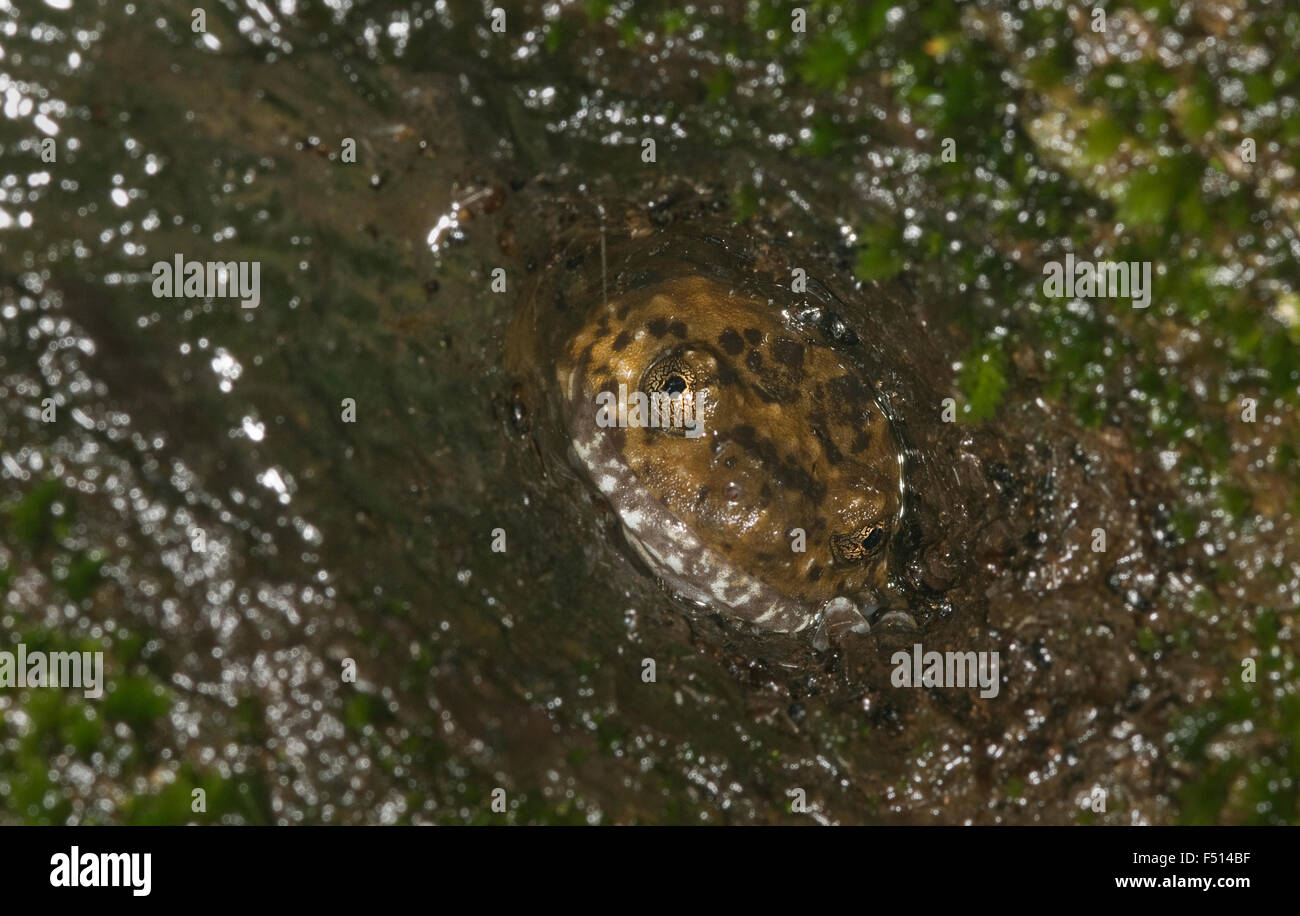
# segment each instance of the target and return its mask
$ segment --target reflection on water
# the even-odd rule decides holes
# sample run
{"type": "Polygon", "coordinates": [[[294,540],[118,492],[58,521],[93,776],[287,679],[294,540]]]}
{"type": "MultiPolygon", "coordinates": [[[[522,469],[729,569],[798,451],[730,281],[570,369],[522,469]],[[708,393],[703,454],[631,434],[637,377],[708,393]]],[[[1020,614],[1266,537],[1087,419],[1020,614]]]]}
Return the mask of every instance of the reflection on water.
{"type": "MultiPolygon", "coordinates": [[[[1282,52],[1300,19],[1270,4],[1117,11],[1102,35],[1064,3],[1026,13],[1011,5],[815,6],[806,35],[760,4],[507,4],[504,34],[474,4],[245,2],[212,8],[196,33],[190,4],[0,2],[0,590],[0,646],[105,652],[108,693],[98,703],[60,689],[0,688],[0,820],[32,822],[1035,821],[1296,820],[1295,610],[1300,603],[1296,541],[1297,63],[1282,52]],[[962,405],[955,448],[1000,481],[1001,511],[942,505],[932,520],[981,559],[974,571],[947,570],[938,551],[918,581],[955,584],[933,640],[1002,651],[1007,686],[996,701],[889,687],[888,640],[821,650],[749,640],[673,606],[628,556],[604,508],[551,453],[534,453],[513,428],[501,342],[521,283],[546,247],[545,199],[579,199],[621,221],[625,200],[663,211],[673,179],[710,186],[742,220],[762,221],[859,284],[860,302],[893,287],[925,305],[893,328],[908,358],[962,405]],[[1151,309],[1042,296],[1042,266],[1071,252],[1155,265],[1151,309]],[[258,307],[221,295],[154,297],[152,265],[182,255],[186,261],[260,265],[258,307]],[[1103,521],[1116,547],[1104,562],[1079,547],[1103,521]],[[792,789],[807,790],[809,814],[791,812],[792,789]],[[506,294],[490,292],[496,267],[509,277],[506,294]],[[657,682],[642,681],[642,659],[657,660],[657,682]]],[[[951,470],[961,490],[974,463],[951,470]]]]}

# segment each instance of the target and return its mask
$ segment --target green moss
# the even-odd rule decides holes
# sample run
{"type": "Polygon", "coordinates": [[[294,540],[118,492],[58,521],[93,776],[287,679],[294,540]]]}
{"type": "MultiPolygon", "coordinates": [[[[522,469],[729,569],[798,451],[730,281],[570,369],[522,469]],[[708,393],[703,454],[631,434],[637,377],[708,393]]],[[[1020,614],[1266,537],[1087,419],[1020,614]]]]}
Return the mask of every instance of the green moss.
{"type": "Polygon", "coordinates": [[[67,505],[63,514],[55,511],[61,497],[67,498],[62,484],[58,479],[47,478],[33,486],[22,500],[8,512],[10,529],[19,541],[33,549],[38,549],[61,535],[67,528],[67,505]]]}
{"type": "Polygon", "coordinates": [[[568,20],[561,18],[550,23],[546,30],[544,41],[545,50],[549,54],[556,54],[562,52],[570,42],[575,30],[568,20]]]}
{"type": "Polygon", "coordinates": [[[229,822],[257,825],[270,824],[270,794],[259,775],[238,779],[226,779],[212,772],[202,772],[189,764],[181,766],[157,791],[129,799],[123,813],[125,823],[132,825],[178,825],[191,823],[210,824],[229,822]]]}
{"type": "Polygon", "coordinates": [[[710,75],[706,83],[707,97],[708,102],[718,102],[728,98],[731,94],[735,82],[733,74],[726,67],[718,67],[710,75]]]}
{"type": "Polygon", "coordinates": [[[1300,697],[1286,685],[1295,681],[1298,661],[1291,652],[1279,644],[1280,617],[1268,611],[1257,618],[1254,631],[1258,647],[1252,655],[1257,667],[1254,683],[1243,680],[1241,665],[1226,671],[1227,685],[1218,690],[1215,700],[1182,716],[1174,732],[1174,750],[1195,776],[1179,789],[1180,821],[1189,824],[1293,824],[1300,821],[1300,782],[1294,777],[1300,770],[1300,697]]]}
{"type": "Polygon", "coordinates": [[[367,694],[355,693],[347,701],[344,713],[344,723],[352,730],[359,731],[372,722],[375,712],[375,700],[367,694]]]}
{"type": "Polygon", "coordinates": [[[661,29],[665,35],[671,36],[686,29],[689,25],[690,21],[683,11],[671,9],[661,13],[659,19],[661,29]]]}
{"type": "Polygon", "coordinates": [[[1163,224],[1169,218],[1176,196],[1176,189],[1169,179],[1167,171],[1152,167],[1136,173],[1129,182],[1120,204],[1120,218],[1127,222],[1137,225],[1163,224]]]}
{"type": "Polygon", "coordinates": [[[129,676],[113,679],[113,689],[107,692],[103,702],[104,712],[109,718],[125,722],[137,733],[143,733],[170,710],[171,701],[165,689],[153,679],[146,677],[129,676]]]}
{"type": "Polygon", "coordinates": [[[860,233],[861,242],[854,270],[855,276],[862,281],[876,281],[888,279],[897,275],[903,268],[902,235],[897,226],[889,223],[879,223],[867,227],[860,233]]]}
{"type": "Polygon", "coordinates": [[[1104,115],[1092,120],[1085,130],[1083,141],[1083,153],[1094,164],[1108,160],[1118,149],[1124,138],[1124,133],[1120,125],[1114,120],[1104,115]]]}
{"type": "Polygon", "coordinates": [[[816,90],[831,90],[843,84],[854,61],[855,51],[849,38],[841,32],[823,32],[811,38],[805,51],[799,60],[796,71],[800,79],[816,90]]]}
{"type": "Polygon", "coordinates": [[[1186,134],[1195,139],[1211,130],[1217,118],[1217,106],[1211,85],[1207,76],[1201,75],[1188,91],[1183,110],[1183,128],[1186,134]]]}
{"type": "Polygon", "coordinates": [[[100,573],[105,561],[104,557],[97,553],[79,553],[72,558],[62,583],[64,590],[73,601],[80,601],[89,596],[100,580],[100,573]]]}
{"type": "Polygon", "coordinates": [[[1007,388],[1006,358],[999,344],[989,344],[970,353],[963,359],[962,368],[958,376],[958,386],[963,396],[962,410],[959,415],[964,421],[981,422],[993,416],[1002,402],[1007,388]]]}

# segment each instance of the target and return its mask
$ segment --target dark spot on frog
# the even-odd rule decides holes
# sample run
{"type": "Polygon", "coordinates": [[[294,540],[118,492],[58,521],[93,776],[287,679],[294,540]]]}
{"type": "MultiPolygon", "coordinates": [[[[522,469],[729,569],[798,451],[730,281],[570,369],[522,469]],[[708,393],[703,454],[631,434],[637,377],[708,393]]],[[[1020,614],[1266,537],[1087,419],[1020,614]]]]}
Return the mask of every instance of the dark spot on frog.
{"type": "MultiPolygon", "coordinates": [[[[779,486],[796,488],[816,505],[825,500],[826,486],[813,478],[809,472],[793,461],[782,457],[773,442],[757,435],[755,428],[746,424],[732,428],[726,436],[737,443],[748,452],[756,456],[762,464],[770,469],[772,478],[779,486]]],[[[728,457],[726,467],[734,467],[734,457],[728,457]]]]}
{"type": "Polygon", "coordinates": [[[871,432],[867,429],[861,429],[857,431],[851,446],[852,451],[856,454],[865,450],[870,446],[872,439],[871,432]]]}
{"type": "Polygon", "coordinates": [[[685,322],[678,321],[669,326],[668,331],[677,338],[684,340],[688,334],[685,322]]]}
{"type": "Polygon", "coordinates": [[[834,418],[842,422],[856,425],[857,421],[871,410],[875,402],[871,392],[862,381],[852,375],[844,375],[826,382],[825,388],[829,401],[828,406],[834,418]]]}
{"type": "Polygon", "coordinates": [[[668,321],[661,317],[652,320],[647,324],[647,328],[650,334],[657,339],[662,338],[668,331],[668,321]]]}
{"type": "Polygon", "coordinates": [[[739,384],[740,379],[734,368],[728,362],[719,362],[717,368],[717,374],[718,384],[722,387],[729,387],[739,384]]]}
{"type": "Polygon", "coordinates": [[[771,351],[774,358],[779,362],[794,369],[798,369],[802,367],[804,360],[804,346],[797,341],[787,338],[778,338],[772,342],[771,351]]]}
{"type": "Polygon", "coordinates": [[[621,351],[632,341],[632,336],[628,331],[624,330],[616,337],[612,345],[615,351],[621,351]]]}
{"type": "Polygon", "coordinates": [[[743,424],[735,427],[730,430],[730,437],[748,450],[757,451],[757,434],[755,428],[747,424],[743,424]]]}
{"type": "Polygon", "coordinates": [[[810,417],[810,430],[821,445],[830,464],[837,465],[843,462],[844,456],[825,429],[825,418],[810,417]]]}
{"type": "Polygon", "coordinates": [[[718,337],[718,343],[729,356],[738,356],[744,349],[745,344],[742,338],[734,329],[728,328],[718,337]]]}
{"type": "Polygon", "coordinates": [[[810,569],[807,575],[808,580],[811,582],[815,582],[819,581],[823,573],[823,567],[815,563],[810,569]]]}
{"type": "Polygon", "coordinates": [[[750,345],[756,347],[761,343],[762,335],[758,329],[752,328],[747,328],[744,332],[744,336],[750,345]]]}

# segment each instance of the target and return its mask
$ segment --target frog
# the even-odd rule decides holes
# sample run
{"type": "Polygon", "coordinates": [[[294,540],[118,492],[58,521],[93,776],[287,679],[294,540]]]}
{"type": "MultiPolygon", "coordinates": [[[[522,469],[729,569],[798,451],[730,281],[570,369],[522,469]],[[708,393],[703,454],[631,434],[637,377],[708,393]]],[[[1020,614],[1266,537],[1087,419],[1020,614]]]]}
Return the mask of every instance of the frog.
{"type": "Polygon", "coordinates": [[[631,554],[677,599],[771,633],[797,633],[824,619],[828,609],[851,608],[855,624],[888,586],[892,555],[905,511],[905,452],[869,373],[801,309],[801,298],[781,276],[780,259],[738,244],[724,221],[695,220],[663,226],[648,222],[617,232],[585,226],[563,235],[528,286],[507,335],[507,364],[516,376],[531,376],[547,409],[540,412],[587,488],[614,511],[631,554]],[[649,423],[628,401],[684,407],[682,423],[649,423]]]}

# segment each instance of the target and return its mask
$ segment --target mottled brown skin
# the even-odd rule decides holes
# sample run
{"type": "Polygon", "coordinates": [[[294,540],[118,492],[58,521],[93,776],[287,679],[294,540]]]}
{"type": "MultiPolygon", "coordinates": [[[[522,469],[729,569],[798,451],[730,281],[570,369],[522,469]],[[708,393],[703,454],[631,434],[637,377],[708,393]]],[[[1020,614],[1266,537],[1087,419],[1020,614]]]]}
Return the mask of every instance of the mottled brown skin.
{"type": "Polygon", "coordinates": [[[776,306],[735,293],[716,279],[685,275],[633,289],[592,306],[556,358],[555,373],[569,435],[590,476],[621,516],[630,541],[679,593],[770,628],[785,631],[806,627],[824,602],[841,595],[850,599],[885,580],[885,559],[901,513],[901,468],[898,444],[868,385],[833,350],[794,331],[776,306]],[[620,382],[630,391],[669,392],[702,403],[703,435],[695,438],[664,428],[600,428],[596,422],[598,393],[617,392],[620,382]],[[806,532],[806,552],[792,550],[796,528],[806,532]]]}

